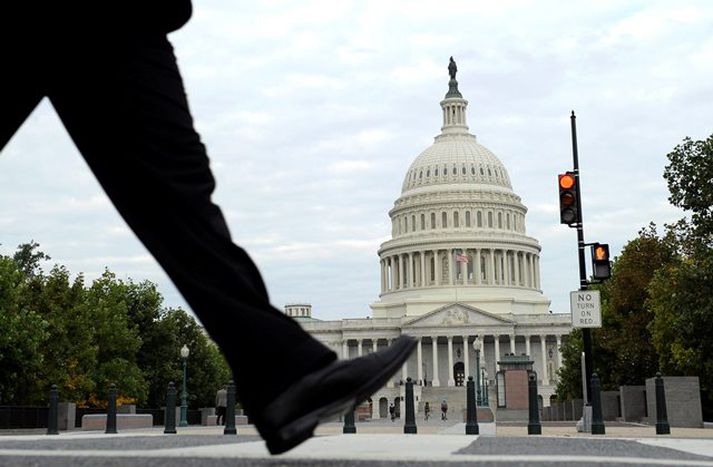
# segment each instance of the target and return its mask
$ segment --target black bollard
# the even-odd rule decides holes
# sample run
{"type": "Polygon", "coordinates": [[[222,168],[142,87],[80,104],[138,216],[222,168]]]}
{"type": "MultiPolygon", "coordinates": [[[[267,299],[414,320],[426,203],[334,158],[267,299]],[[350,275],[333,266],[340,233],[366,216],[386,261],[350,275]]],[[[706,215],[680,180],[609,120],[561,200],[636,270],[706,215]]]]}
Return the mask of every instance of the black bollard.
{"type": "Polygon", "coordinates": [[[228,384],[227,393],[227,404],[225,416],[225,420],[224,435],[237,435],[237,431],[235,423],[235,414],[236,394],[236,390],[235,386],[234,381],[231,380],[228,384]]]}
{"type": "Polygon", "coordinates": [[[469,376],[466,387],[466,396],[467,408],[465,432],[468,435],[475,435],[479,434],[479,427],[477,419],[477,407],[475,395],[475,383],[472,376],[469,376]]]}
{"type": "Polygon", "coordinates": [[[665,393],[664,384],[661,373],[659,371],[656,375],[655,383],[656,393],[656,435],[666,434],[670,434],[670,427],[667,416],[667,408],[665,398],[665,393]]]}
{"type": "Polygon", "coordinates": [[[406,381],[405,390],[405,413],[404,434],[417,434],[417,428],[415,418],[414,398],[413,389],[413,382],[409,376],[406,381]]]}
{"type": "Polygon", "coordinates": [[[357,432],[355,424],[355,414],[353,409],[348,411],[348,412],[344,414],[344,418],[343,433],[346,434],[354,434],[357,432]]]}
{"type": "Polygon", "coordinates": [[[164,419],[165,424],[164,434],[176,434],[176,406],[175,408],[176,400],[176,391],[175,384],[171,381],[168,385],[166,400],[166,405],[164,419]]]}
{"type": "Polygon", "coordinates": [[[600,383],[597,373],[593,373],[591,381],[592,409],[592,415],[591,434],[605,434],[605,427],[603,421],[601,402],[600,383]]]}
{"type": "Polygon", "coordinates": [[[50,390],[49,397],[48,424],[47,435],[59,435],[58,424],[58,390],[57,385],[52,385],[50,390]]]}
{"type": "Polygon", "coordinates": [[[528,373],[528,400],[529,412],[528,435],[541,435],[542,431],[539,413],[539,406],[537,398],[537,376],[536,372],[532,371],[528,373]]]}
{"type": "Polygon", "coordinates": [[[117,434],[117,405],[116,407],[117,389],[116,384],[112,383],[109,388],[108,399],[107,415],[106,426],[105,434],[117,434]]]}

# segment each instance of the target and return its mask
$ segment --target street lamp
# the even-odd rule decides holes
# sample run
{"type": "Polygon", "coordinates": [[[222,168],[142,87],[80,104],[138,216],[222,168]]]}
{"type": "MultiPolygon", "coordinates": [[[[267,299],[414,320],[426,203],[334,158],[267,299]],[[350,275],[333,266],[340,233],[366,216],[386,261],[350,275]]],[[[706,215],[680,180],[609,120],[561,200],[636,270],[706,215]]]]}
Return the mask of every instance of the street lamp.
{"type": "Polygon", "coordinates": [[[184,344],[180,351],[180,354],[183,360],[183,384],[182,389],[181,400],[180,419],[179,426],[184,427],[188,425],[187,418],[187,360],[190,352],[188,346],[184,344]]]}
{"type": "Polygon", "coordinates": [[[480,380],[481,376],[480,367],[480,352],[479,337],[475,336],[473,343],[473,347],[475,351],[476,367],[475,376],[476,374],[476,380],[475,385],[477,389],[476,405],[482,405],[481,388],[481,384],[480,380]]]}

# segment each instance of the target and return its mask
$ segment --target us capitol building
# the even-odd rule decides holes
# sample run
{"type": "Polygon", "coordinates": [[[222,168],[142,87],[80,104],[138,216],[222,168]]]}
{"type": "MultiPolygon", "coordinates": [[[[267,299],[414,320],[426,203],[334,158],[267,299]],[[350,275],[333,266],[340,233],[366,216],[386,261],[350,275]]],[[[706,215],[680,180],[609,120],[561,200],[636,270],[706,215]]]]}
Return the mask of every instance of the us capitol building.
{"type": "Polygon", "coordinates": [[[541,292],[539,259],[541,249],[537,240],[526,233],[526,207],[513,189],[506,169],[500,160],[471,134],[466,123],[467,101],[458,89],[455,63],[451,58],[449,90],[440,103],[443,125],[433,144],[416,157],[405,175],[400,195],[389,212],[392,223],[392,238],[382,244],[378,251],[381,282],[379,299],[371,305],[373,313],[370,318],[323,321],[311,318],[311,306],[307,304],[286,304],[285,312],[299,321],[303,328],[344,358],[351,358],[381,349],[403,333],[419,339],[417,349],[394,379],[372,396],[372,418],[387,417],[387,404],[403,400],[403,382],[408,376],[414,380],[419,412],[423,410],[423,402],[428,401],[436,414],[441,400],[446,399],[456,411],[465,401],[463,382],[475,374],[477,355],[481,374],[488,383],[491,409],[497,410],[498,362],[506,354],[527,354],[534,363],[542,403],[547,406],[556,386],[556,370],[563,365],[559,347],[571,328],[569,314],[552,314],[549,310],[550,301],[541,292]]]}

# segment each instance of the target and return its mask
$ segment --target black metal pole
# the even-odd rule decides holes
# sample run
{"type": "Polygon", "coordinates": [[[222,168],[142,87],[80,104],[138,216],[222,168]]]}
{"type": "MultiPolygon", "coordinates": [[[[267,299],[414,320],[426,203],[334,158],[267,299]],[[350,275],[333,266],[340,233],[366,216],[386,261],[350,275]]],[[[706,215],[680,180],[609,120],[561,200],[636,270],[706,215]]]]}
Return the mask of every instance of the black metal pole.
{"type": "Polygon", "coordinates": [[[176,412],[175,408],[176,400],[176,391],[175,384],[171,381],[168,385],[166,400],[166,405],[164,417],[164,434],[176,434],[176,412]]]}
{"type": "Polygon", "coordinates": [[[655,383],[656,393],[656,435],[666,434],[670,434],[670,427],[667,416],[667,409],[665,397],[664,382],[661,374],[659,371],[656,375],[655,383]]]}
{"type": "Polygon", "coordinates": [[[605,427],[603,421],[600,390],[600,382],[596,373],[593,373],[591,382],[592,400],[592,415],[591,434],[605,434],[605,427]]]}
{"type": "Polygon", "coordinates": [[[225,416],[225,420],[224,435],[237,435],[237,431],[235,423],[235,414],[236,394],[236,390],[235,386],[234,381],[231,380],[228,384],[227,393],[227,403],[225,416]]]}
{"type": "Polygon", "coordinates": [[[117,388],[115,383],[111,383],[109,388],[108,401],[107,414],[106,427],[105,434],[117,434],[117,406],[116,408],[117,388]]]}
{"type": "Polygon", "coordinates": [[[479,434],[479,427],[477,419],[477,408],[475,392],[475,383],[472,376],[469,376],[466,386],[466,397],[467,407],[465,431],[466,435],[475,435],[479,434]]]}
{"type": "Polygon", "coordinates": [[[355,417],[354,410],[352,409],[345,413],[344,415],[343,434],[354,434],[357,432],[355,424],[355,417]]]}
{"type": "Polygon", "coordinates": [[[409,376],[406,381],[405,388],[405,416],[404,433],[409,434],[417,434],[417,428],[415,418],[414,396],[413,389],[413,384],[412,380],[409,376]]]}
{"type": "MultiPolygon", "coordinates": [[[[578,161],[578,151],[576,129],[576,117],[574,111],[571,112],[571,128],[573,160],[573,170],[575,177],[575,188],[577,200],[578,222],[576,227],[577,233],[579,270],[580,280],[580,291],[584,291],[588,289],[588,285],[585,260],[585,245],[583,223],[581,180],[578,161]]],[[[583,390],[586,401],[591,401],[591,387],[590,383],[593,372],[592,344],[591,331],[589,328],[582,328],[583,344],[583,349],[585,356],[585,364],[586,386],[583,390]]]]}
{"type": "Polygon", "coordinates": [[[528,372],[528,404],[529,412],[528,435],[538,435],[542,434],[539,413],[539,406],[537,398],[537,375],[534,371],[528,372]]]}
{"type": "Polygon", "coordinates": [[[59,435],[58,424],[58,390],[57,385],[52,384],[51,389],[50,388],[49,399],[48,422],[47,435],[59,435]]]}

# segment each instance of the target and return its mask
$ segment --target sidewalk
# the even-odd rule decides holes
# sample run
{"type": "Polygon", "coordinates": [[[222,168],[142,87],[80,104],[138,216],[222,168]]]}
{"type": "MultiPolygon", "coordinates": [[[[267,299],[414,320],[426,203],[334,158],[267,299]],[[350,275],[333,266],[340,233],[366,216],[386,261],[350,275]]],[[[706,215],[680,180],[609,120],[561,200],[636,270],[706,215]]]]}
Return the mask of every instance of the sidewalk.
{"type": "Polygon", "coordinates": [[[573,426],[543,426],[543,436],[526,436],[527,426],[496,426],[492,424],[481,424],[481,436],[466,436],[463,423],[422,423],[417,435],[404,435],[402,424],[388,421],[357,423],[357,435],[343,435],[341,423],[328,423],[319,427],[315,438],[280,456],[270,456],[253,426],[238,426],[238,436],[223,436],[221,426],[178,428],[178,435],[164,435],[161,427],[141,430],[126,430],[115,435],[107,435],[102,432],[63,432],[57,436],[38,434],[0,436],[0,466],[42,465],[51,467],[89,465],[172,467],[205,466],[298,465],[351,466],[415,466],[458,465],[478,462],[482,465],[608,465],[684,465],[713,467],[713,429],[673,429],[671,436],[655,437],[653,427],[622,425],[608,426],[605,437],[577,433],[573,426]]]}

